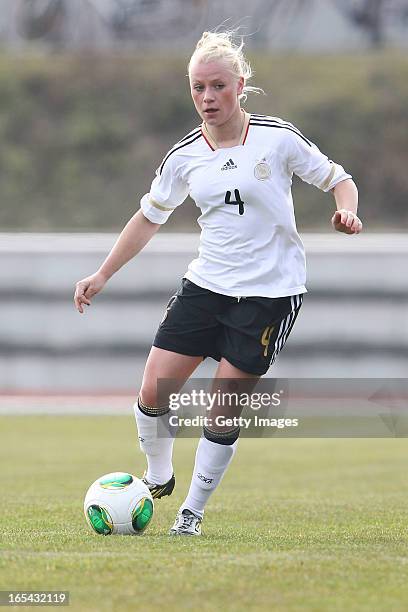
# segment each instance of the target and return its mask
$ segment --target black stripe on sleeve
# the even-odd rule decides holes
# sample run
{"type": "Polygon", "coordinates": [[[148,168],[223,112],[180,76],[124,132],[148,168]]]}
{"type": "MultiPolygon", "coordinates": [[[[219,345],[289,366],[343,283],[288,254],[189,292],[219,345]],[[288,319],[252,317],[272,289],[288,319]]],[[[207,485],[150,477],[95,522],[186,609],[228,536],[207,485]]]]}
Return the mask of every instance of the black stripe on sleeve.
{"type": "Polygon", "coordinates": [[[175,152],[184,147],[190,144],[203,136],[200,128],[199,132],[194,132],[189,136],[191,136],[188,141],[187,139],[185,142],[180,141],[180,144],[174,146],[168,153],[165,157],[160,167],[159,173],[161,174],[164,166],[169,157],[175,152]]]}
{"type": "Polygon", "coordinates": [[[276,123],[280,125],[284,125],[290,127],[294,129],[298,132],[301,133],[301,132],[296,126],[289,122],[277,117],[253,114],[251,113],[250,119],[255,118],[256,121],[263,121],[267,122],[276,123]]]}
{"type": "Polygon", "coordinates": [[[250,125],[254,125],[258,126],[282,129],[286,129],[294,133],[307,143],[311,148],[313,144],[296,129],[289,124],[282,124],[278,122],[275,122],[271,120],[266,121],[254,120],[250,119],[250,125]]]}
{"type": "Polygon", "coordinates": [[[251,118],[254,117],[255,121],[268,123],[285,126],[294,130],[301,136],[307,140],[312,147],[312,144],[302,133],[296,126],[291,123],[280,118],[268,116],[263,115],[251,114],[251,118]]]}
{"type": "Polygon", "coordinates": [[[189,137],[201,132],[201,126],[199,126],[190,132],[184,137],[179,141],[177,142],[175,146],[176,146],[181,143],[188,139],[189,137]]]}

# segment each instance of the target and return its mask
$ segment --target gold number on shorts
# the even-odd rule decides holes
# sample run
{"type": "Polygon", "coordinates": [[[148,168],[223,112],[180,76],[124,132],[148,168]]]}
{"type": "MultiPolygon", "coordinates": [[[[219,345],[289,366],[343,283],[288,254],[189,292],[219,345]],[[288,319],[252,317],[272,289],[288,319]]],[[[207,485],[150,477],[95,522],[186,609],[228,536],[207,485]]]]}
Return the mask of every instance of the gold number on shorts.
{"type": "Polygon", "coordinates": [[[263,357],[267,357],[267,356],[270,340],[271,335],[274,329],[274,326],[267,326],[263,332],[261,340],[261,344],[265,347],[263,355],[265,356],[263,357]]]}

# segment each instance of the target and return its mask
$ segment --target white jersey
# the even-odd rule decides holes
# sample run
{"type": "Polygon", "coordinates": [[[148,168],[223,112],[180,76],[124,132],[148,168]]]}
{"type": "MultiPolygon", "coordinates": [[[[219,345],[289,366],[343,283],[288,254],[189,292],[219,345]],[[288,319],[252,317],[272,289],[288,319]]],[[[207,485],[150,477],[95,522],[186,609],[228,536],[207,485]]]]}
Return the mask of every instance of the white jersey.
{"type": "Polygon", "coordinates": [[[190,195],[202,212],[198,220],[201,230],[199,254],[189,265],[185,277],[200,286],[228,296],[240,296],[285,297],[305,292],[306,273],[304,248],[296,228],[291,189],[293,174],[325,191],[332,189],[338,182],[351,177],[341,166],[331,161],[293,125],[277,118],[245,113],[244,127],[239,146],[218,148],[203,125],[194,130],[176,144],[165,157],[147,194],[140,200],[143,213],[151,222],[162,224],[168,219],[172,211],[190,195]]]}

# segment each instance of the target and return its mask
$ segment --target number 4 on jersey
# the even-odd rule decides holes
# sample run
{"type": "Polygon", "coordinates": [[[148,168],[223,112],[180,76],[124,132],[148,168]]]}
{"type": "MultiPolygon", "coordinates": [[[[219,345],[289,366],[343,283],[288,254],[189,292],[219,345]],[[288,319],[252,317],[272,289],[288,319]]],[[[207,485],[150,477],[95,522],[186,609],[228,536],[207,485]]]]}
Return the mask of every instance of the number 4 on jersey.
{"type": "Polygon", "coordinates": [[[235,200],[231,200],[231,191],[227,191],[225,197],[225,204],[236,205],[240,206],[239,207],[239,214],[242,215],[244,214],[244,201],[242,200],[238,189],[234,189],[235,200]]]}

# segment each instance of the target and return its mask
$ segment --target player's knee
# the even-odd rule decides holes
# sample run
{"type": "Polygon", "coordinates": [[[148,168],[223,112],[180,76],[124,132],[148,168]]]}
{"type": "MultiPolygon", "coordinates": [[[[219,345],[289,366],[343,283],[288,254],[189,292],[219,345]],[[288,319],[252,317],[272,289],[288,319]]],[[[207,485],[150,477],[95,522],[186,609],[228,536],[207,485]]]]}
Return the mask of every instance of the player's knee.
{"type": "Polygon", "coordinates": [[[143,383],[142,387],[139,393],[139,401],[142,405],[147,406],[154,408],[158,407],[157,398],[157,386],[152,384],[147,383],[143,383]]]}

